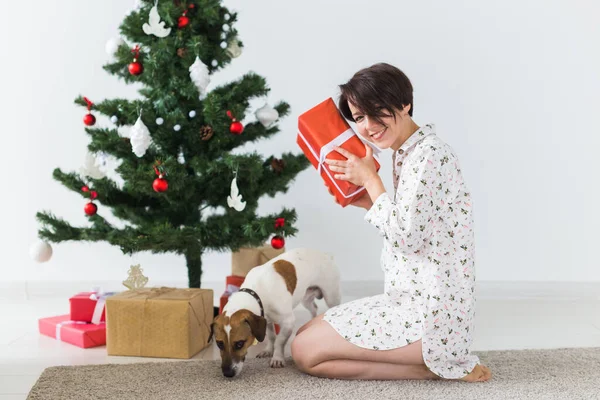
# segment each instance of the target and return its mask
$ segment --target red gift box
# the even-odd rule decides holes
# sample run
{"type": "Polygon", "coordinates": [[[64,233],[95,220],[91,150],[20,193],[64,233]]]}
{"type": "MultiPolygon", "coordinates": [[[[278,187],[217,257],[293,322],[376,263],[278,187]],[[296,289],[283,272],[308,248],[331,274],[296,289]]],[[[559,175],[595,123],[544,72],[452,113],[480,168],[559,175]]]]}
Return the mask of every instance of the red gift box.
{"type": "MultiPolygon", "coordinates": [[[[226,277],[226,288],[225,292],[221,295],[220,300],[220,307],[219,314],[221,314],[225,305],[227,304],[229,296],[233,293],[237,292],[243,283],[246,277],[232,275],[226,277]]],[[[278,334],[280,330],[279,324],[274,324],[276,334],[278,334]]]]}
{"type": "Polygon", "coordinates": [[[226,277],[226,287],[225,292],[221,295],[220,300],[220,308],[219,313],[221,314],[225,305],[227,304],[228,299],[231,294],[239,290],[245,279],[246,278],[239,276],[231,275],[226,277]]]}
{"type": "MultiPolygon", "coordinates": [[[[333,150],[336,145],[360,157],[364,157],[366,153],[365,146],[338,110],[332,98],[329,98],[302,114],[298,118],[298,130],[297,143],[311,163],[317,170],[333,193],[340,205],[345,207],[367,193],[364,187],[357,186],[347,181],[334,179],[335,172],[330,171],[328,164],[324,163],[326,158],[336,160],[347,160],[344,156],[333,150]]],[[[375,159],[376,171],[380,169],[380,163],[375,159]]],[[[374,147],[374,153],[379,153],[378,149],[374,147]]]]}
{"type": "Polygon", "coordinates": [[[39,332],[42,334],[70,344],[83,348],[102,346],[106,344],[106,324],[102,323],[97,325],[80,321],[74,321],[70,319],[70,315],[62,315],[53,317],[39,319],[38,323],[39,327],[39,332]]]}
{"type": "MultiPolygon", "coordinates": [[[[70,305],[70,320],[77,321],[92,322],[95,310],[99,300],[94,300],[90,297],[96,292],[82,292],[84,293],[79,293],[69,299],[70,305]]],[[[105,321],[105,312],[102,301],[100,304],[103,308],[100,319],[100,322],[105,321]]]]}
{"type": "Polygon", "coordinates": [[[105,292],[107,293],[96,291],[98,292],[86,292],[80,293],[70,298],[70,314],[71,320],[78,321],[89,322],[97,324],[101,322],[105,321],[105,302],[107,298],[117,293],[115,292],[105,292]]]}

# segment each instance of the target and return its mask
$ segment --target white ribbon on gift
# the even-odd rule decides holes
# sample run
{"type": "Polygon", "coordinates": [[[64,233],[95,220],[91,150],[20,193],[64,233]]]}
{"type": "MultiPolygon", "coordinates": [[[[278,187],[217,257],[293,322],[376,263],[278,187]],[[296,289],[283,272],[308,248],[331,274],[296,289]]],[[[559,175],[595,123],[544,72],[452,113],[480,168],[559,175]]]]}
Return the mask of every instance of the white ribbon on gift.
{"type": "Polygon", "coordinates": [[[118,293],[116,292],[105,292],[99,287],[94,287],[92,292],[95,292],[90,295],[90,299],[97,301],[92,318],[91,323],[97,325],[101,323],[101,317],[105,307],[106,299],[113,295],[118,293]]]}
{"type": "Polygon", "coordinates": [[[239,291],[240,287],[231,284],[227,284],[226,286],[225,293],[226,294],[229,296],[234,293],[239,291]]]}
{"type": "Polygon", "coordinates": [[[84,325],[88,323],[81,321],[72,321],[68,320],[70,321],[64,321],[56,325],[56,332],[55,336],[58,341],[61,341],[61,330],[63,326],[68,325],[78,324],[77,325],[83,324],[84,325]]]}
{"type": "MultiPolygon", "coordinates": [[[[313,155],[318,161],[317,169],[320,176],[321,170],[328,154],[334,151],[334,147],[341,147],[343,143],[355,136],[356,134],[352,128],[349,128],[331,141],[323,146],[322,147],[319,154],[317,154],[308,141],[300,131],[298,133],[299,137],[304,141],[306,145],[313,155]]],[[[348,194],[344,194],[336,181],[327,168],[323,168],[334,184],[340,194],[346,198],[350,198],[354,196],[365,189],[364,187],[360,187],[355,191],[348,194]]],[[[373,150],[374,155],[377,155],[382,151],[374,145],[368,142],[363,142],[370,146],[373,150]]]]}

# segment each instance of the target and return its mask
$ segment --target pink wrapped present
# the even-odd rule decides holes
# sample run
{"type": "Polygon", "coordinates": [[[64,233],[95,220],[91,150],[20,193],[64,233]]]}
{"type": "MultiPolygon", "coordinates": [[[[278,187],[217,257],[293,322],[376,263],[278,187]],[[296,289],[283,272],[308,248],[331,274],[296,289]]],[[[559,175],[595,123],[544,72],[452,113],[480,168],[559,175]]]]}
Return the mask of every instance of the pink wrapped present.
{"type": "Polygon", "coordinates": [[[73,345],[83,348],[102,346],[106,344],[106,323],[94,324],[88,323],[81,321],[74,321],[70,319],[70,315],[63,315],[59,316],[38,319],[39,328],[39,333],[73,345]]]}

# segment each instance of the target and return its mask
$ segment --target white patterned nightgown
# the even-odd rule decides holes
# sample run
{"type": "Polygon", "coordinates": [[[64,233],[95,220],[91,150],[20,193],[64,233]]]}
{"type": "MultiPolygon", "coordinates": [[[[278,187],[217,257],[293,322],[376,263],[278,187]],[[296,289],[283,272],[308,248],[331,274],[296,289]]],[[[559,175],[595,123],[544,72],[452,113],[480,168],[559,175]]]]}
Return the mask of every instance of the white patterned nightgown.
{"type": "Polygon", "coordinates": [[[395,195],[393,201],[386,192],[379,196],[365,216],[365,220],[377,227],[384,240],[381,263],[385,276],[384,294],[342,304],[327,311],[324,317],[346,340],[360,347],[378,350],[394,349],[422,339],[423,358],[429,369],[441,378],[454,379],[467,375],[480,360],[470,352],[474,323],[475,298],[474,239],[471,196],[462,176],[458,159],[451,147],[438,138],[433,123],[416,130],[394,155],[394,179],[395,195]]]}

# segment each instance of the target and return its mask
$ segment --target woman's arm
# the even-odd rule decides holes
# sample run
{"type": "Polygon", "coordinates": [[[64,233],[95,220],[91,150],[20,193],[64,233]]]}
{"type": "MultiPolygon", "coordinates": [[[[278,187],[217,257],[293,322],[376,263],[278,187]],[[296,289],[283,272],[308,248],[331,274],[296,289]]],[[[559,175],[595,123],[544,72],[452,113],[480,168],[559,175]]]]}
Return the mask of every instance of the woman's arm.
{"type": "Polygon", "coordinates": [[[373,206],[365,216],[365,220],[379,229],[384,237],[395,247],[407,252],[418,250],[433,232],[441,216],[453,194],[452,170],[448,166],[448,159],[443,149],[433,149],[428,145],[418,154],[413,154],[410,158],[415,158],[417,162],[407,163],[402,167],[406,170],[399,185],[395,203],[376,180],[370,183],[369,194],[376,197],[373,206]]]}

